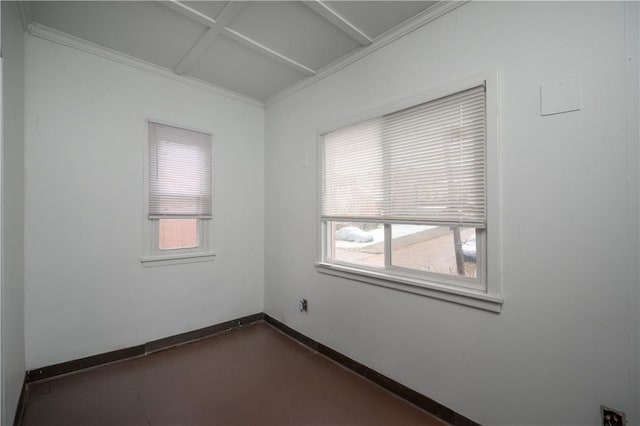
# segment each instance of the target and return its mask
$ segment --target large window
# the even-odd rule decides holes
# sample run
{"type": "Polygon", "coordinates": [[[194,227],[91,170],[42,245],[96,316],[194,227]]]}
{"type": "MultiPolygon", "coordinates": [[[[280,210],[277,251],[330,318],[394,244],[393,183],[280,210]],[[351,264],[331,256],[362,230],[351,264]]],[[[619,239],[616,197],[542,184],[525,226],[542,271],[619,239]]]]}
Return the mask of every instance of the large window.
{"type": "Polygon", "coordinates": [[[212,217],[212,138],[210,134],[150,121],[148,125],[148,148],[147,175],[148,210],[149,246],[148,255],[142,261],[153,261],[171,259],[207,257],[213,254],[209,252],[209,222],[212,217]]]}
{"type": "Polygon", "coordinates": [[[319,137],[321,256],[319,264],[321,272],[341,271],[359,279],[370,277],[381,282],[436,289],[465,290],[470,294],[486,294],[487,210],[487,159],[486,86],[480,85],[323,133],[319,137]]]}

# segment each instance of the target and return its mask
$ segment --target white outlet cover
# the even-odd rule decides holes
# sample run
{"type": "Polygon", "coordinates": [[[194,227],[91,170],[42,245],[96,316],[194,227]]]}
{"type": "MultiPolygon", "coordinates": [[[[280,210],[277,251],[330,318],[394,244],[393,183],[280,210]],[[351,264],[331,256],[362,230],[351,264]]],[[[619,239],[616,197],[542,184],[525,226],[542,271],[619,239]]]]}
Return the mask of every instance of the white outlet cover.
{"type": "Polygon", "coordinates": [[[556,81],[543,83],[540,87],[541,110],[540,112],[542,116],[551,115],[581,110],[581,79],[580,75],[573,75],[556,81]]]}

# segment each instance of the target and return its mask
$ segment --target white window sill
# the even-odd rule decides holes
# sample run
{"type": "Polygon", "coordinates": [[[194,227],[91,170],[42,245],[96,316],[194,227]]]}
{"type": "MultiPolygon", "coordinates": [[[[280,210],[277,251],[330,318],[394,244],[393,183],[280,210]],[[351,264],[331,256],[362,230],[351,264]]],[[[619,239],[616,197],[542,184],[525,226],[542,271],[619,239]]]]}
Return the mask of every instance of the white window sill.
{"type": "Polygon", "coordinates": [[[316,262],[318,272],[381,286],[438,299],[497,313],[501,312],[503,301],[502,297],[471,289],[450,286],[406,277],[402,277],[383,272],[378,272],[324,262],[316,262]]]}
{"type": "Polygon", "coordinates": [[[143,267],[148,267],[165,266],[170,265],[192,263],[213,261],[215,257],[215,253],[211,252],[195,252],[193,253],[187,253],[173,254],[159,255],[143,256],[140,260],[143,267]]]}

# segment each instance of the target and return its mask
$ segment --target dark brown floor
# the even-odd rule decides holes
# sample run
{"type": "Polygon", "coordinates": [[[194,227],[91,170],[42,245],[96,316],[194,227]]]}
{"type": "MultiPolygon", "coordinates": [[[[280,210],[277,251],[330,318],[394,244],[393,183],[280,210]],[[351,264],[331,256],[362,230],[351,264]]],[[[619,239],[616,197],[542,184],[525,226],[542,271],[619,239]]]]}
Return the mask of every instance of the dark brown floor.
{"type": "Polygon", "coordinates": [[[296,342],[264,323],[258,323],[188,345],[31,385],[23,423],[26,426],[39,425],[315,425],[444,425],[440,420],[296,342]]]}

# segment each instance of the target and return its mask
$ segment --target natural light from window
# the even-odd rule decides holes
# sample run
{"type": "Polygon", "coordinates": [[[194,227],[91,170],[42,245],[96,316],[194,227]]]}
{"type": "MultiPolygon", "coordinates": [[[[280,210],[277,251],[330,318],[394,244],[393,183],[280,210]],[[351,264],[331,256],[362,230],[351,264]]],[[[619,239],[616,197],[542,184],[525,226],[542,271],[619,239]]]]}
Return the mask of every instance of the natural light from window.
{"type": "Polygon", "coordinates": [[[198,246],[197,235],[197,219],[193,218],[194,219],[159,219],[159,250],[169,250],[193,248],[198,246]]]}
{"type": "MultiPolygon", "coordinates": [[[[441,226],[395,224],[391,226],[391,241],[390,266],[407,270],[421,271],[456,276],[477,277],[476,256],[476,234],[474,228],[464,228],[441,226]]],[[[385,268],[385,224],[377,223],[351,222],[330,222],[331,231],[329,237],[330,259],[336,262],[349,263],[376,268],[385,268]]]]}

